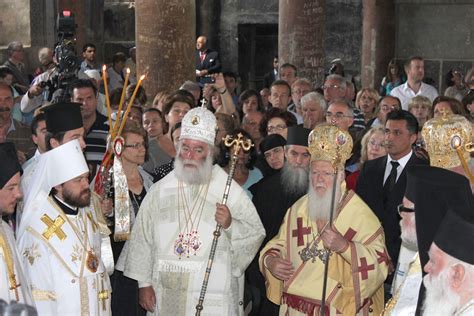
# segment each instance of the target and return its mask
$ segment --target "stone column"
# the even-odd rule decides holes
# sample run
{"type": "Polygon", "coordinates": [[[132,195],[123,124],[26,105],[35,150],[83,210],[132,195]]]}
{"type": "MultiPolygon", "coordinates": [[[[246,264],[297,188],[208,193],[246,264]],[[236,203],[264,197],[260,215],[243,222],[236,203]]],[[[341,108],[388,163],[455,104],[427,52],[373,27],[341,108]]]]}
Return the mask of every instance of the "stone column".
{"type": "Polygon", "coordinates": [[[219,52],[219,37],[220,27],[221,5],[220,0],[200,0],[196,2],[196,38],[201,35],[207,36],[207,47],[211,48],[219,52]]]}
{"type": "Polygon", "coordinates": [[[321,86],[324,79],[324,60],[325,54],[324,49],[326,0],[279,0],[279,53],[280,65],[287,62],[295,65],[298,70],[298,77],[305,77],[312,81],[314,87],[321,86]]]}
{"type": "Polygon", "coordinates": [[[195,16],[195,0],[170,1],[164,0],[136,0],[135,5],[136,45],[137,49],[137,76],[148,70],[148,76],[144,84],[147,94],[152,99],[160,90],[176,90],[186,80],[195,80],[195,16]]]}
{"type": "Polygon", "coordinates": [[[390,59],[394,58],[395,46],[395,6],[393,0],[382,1],[372,0],[363,0],[363,26],[361,67],[362,87],[372,87],[378,89],[380,85],[381,79],[385,76],[390,59]]]}

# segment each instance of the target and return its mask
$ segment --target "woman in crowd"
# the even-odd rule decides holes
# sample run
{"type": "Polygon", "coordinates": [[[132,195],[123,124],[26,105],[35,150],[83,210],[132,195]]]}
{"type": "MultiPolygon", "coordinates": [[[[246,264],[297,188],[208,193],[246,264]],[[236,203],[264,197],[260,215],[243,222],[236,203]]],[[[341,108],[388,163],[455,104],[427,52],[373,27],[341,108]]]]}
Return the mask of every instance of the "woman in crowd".
{"type": "Polygon", "coordinates": [[[264,112],[264,107],[261,98],[260,94],[255,90],[251,89],[250,89],[243,91],[240,95],[238,101],[238,110],[241,120],[243,116],[249,112],[257,111],[264,112]]]}
{"type": "Polygon", "coordinates": [[[287,111],[284,111],[278,108],[270,108],[265,114],[260,124],[260,131],[263,137],[273,134],[279,134],[285,138],[285,140],[287,139],[288,127],[292,126],[296,126],[297,123],[294,115],[287,111]]]}
{"type": "Polygon", "coordinates": [[[417,119],[419,126],[420,131],[425,122],[431,118],[431,108],[432,104],[431,102],[427,97],[419,95],[411,99],[408,105],[408,111],[412,113],[417,119]]]}
{"type": "Polygon", "coordinates": [[[356,100],[356,107],[361,110],[364,116],[364,119],[366,126],[369,121],[375,117],[375,111],[377,103],[380,97],[376,90],[372,88],[363,88],[357,93],[356,100]]]}
{"type": "Polygon", "coordinates": [[[386,155],[387,153],[384,143],[385,136],[384,127],[379,126],[370,129],[363,137],[361,141],[361,155],[360,162],[358,170],[352,173],[346,177],[346,183],[348,189],[355,190],[360,172],[362,166],[365,161],[372,160],[386,155]]]}
{"type": "MultiPolygon", "coordinates": [[[[248,152],[244,152],[241,148],[238,154],[238,159],[236,163],[233,179],[246,191],[251,199],[252,196],[248,189],[251,185],[259,181],[263,176],[260,170],[254,167],[257,157],[257,152],[253,145],[248,152]]],[[[216,162],[228,173],[230,169],[231,151],[230,153],[231,148],[227,147],[222,143],[220,145],[220,152],[216,162]]],[[[236,129],[231,134],[234,138],[240,133],[246,138],[251,140],[250,135],[242,129],[236,129]]]]}
{"type": "MultiPolygon", "coordinates": [[[[145,171],[141,166],[145,162],[148,152],[148,139],[146,131],[140,125],[133,121],[128,121],[123,131],[122,135],[125,141],[120,159],[127,183],[128,193],[129,214],[132,227],[141,204],[147,192],[153,183],[152,176],[145,171]]],[[[127,253],[127,242],[123,241],[116,241],[111,236],[112,251],[116,264],[114,273],[112,277],[112,287],[113,291],[112,300],[112,311],[114,315],[145,315],[146,311],[139,306],[138,297],[138,284],[135,280],[128,278],[123,275],[124,264],[127,253]]],[[[115,204],[115,208],[120,207],[115,204]]]]}
{"type": "Polygon", "coordinates": [[[470,90],[465,84],[463,80],[463,77],[460,71],[451,69],[445,76],[445,83],[447,87],[445,91],[444,95],[448,97],[454,98],[460,101],[468,94],[470,90]]]}
{"type": "Polygon", "coordinates": [[[406,77],[402,69],[398,64],[395,59],[391,59],[388,65],[386,76],[382,80],[380,90],[380,95],[383,96],[390,95],[391,90],[396,87],[402,84],[406,81],[406,77]]]}
{"type": "Polygon", "coordinates": [[[164,135],[163,128],[163,121],[160,110],[154,108],[148,108],[143,115],[143,126],[148,135],[149,147],[148,151],[149,153],[148,161],[142,166],[148,173],[153,173],[154,169],[170,161],[175,152],[175,148],[172,142],[164,135]]]}
{"type": "MultiPolygon", "coordinates": [[[[172,143],[171,132],[171,127],[175,126],[179,122],[180,122],[185,115],[194,105],[193,97],[191,98],[177,93],[168,99],[163,108],[163,116],[165,120],[166,124],[165,130],[167,131],[166,135],[170,143],[172,143]]],[[[174,157],[176,154],[175,150],[172,155],[169,155],[174,157]]]]}
{"type": "Polygon", "coordinates": [[[456,114],[461,115],[466,117],[466,113],[463,106],[461,102],[456,99],[444,96],[438,96],[433,102],[431,114],[432,117],[440,117],[443,113],[452,114],[456,114]]]}

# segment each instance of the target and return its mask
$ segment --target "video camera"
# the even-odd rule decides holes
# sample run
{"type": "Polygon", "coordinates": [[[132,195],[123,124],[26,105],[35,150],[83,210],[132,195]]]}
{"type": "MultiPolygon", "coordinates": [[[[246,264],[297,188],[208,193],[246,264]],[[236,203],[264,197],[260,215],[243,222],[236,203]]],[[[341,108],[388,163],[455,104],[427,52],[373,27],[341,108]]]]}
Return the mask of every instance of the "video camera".
{"type": "Polygon", "coordinates": [[[41,82],[40,86],[49,90],[48,101],[56,102],[63,101],[69,101],[70,97],[67,87],[74,81],[77,79],[77,73],[80,67],[80,61],[76,54],[75,47],[76,41],[75,37],[76,27],[74,16],[70,11],[65,10],[57,16],[57,37],[58,41],[55,47],[54,52],[57,61],[57,65],[49,80],[45,82],[41,82]]]}

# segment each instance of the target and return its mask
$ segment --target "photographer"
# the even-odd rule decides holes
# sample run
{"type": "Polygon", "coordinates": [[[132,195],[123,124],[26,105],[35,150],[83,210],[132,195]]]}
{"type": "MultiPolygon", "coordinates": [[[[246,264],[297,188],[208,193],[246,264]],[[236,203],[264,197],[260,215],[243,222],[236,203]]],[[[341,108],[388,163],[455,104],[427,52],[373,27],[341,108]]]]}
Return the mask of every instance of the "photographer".
{"type": "Polygon", "coordinates": [[[57,68],[57,61],[54,55],[53,58],[53,62],[55,66],[50,66],[46,71],[35,77],[27,92],[23,96],[21,100],[21,111],[24,113],[28,113],[33,111],[37,108],[41,106],[44,102],[48,100],[49,94],[50,93],[49,89],[45,89],[46,87],[46,83],[51,81],[52,78],[56,72],[57,68]]]}

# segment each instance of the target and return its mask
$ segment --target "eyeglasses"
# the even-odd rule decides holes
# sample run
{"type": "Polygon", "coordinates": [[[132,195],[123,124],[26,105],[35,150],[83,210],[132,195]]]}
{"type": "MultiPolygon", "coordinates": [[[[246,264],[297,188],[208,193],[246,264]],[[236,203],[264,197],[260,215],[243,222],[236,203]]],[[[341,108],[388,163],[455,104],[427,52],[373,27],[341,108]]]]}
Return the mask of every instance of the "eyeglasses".
{"type": "Polygon", "coordinates": [[[386,145],[382,142],[383,143],[378,143],[372,140],[368,143],[371,147],[378,148],[384,148],[385,146],[386,145]]]}
{"type": "Polygon", "coordinates": [[[415,209],[414,208],[410,208],[406,207],[402,204],[399,204],[397,207],[398,215],[399,213],[400,217],[402,212],[411,213],[415,212],[415,209]]]}
{"type": "Polygon", "coordinates": [[[353,116],[349,115],[346,115],[341,112],[334,113],[330,112],[326,112],[325,115],[325,117],[330,119],[333,118],[340,119],[345,118],[349,118],[353,116]]]}
{"type": "Polygon", "coordinates": [[[145,143],[137,143],[133,144],[126,144],[122,147],[126,148],[141,149],[141,148],[145,149],[146,147],[145,148],[145,143]]]}
{"type": "Polygon", "coordinates": [[[267,132],[274,132],[281,131],[287,128],[287,126],[285,125],[278,125],[274,126],[267,126],[267,132]]]}

